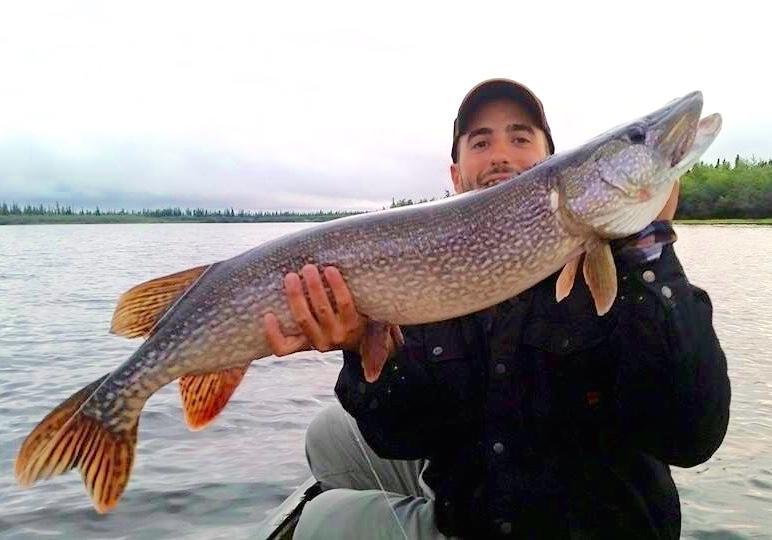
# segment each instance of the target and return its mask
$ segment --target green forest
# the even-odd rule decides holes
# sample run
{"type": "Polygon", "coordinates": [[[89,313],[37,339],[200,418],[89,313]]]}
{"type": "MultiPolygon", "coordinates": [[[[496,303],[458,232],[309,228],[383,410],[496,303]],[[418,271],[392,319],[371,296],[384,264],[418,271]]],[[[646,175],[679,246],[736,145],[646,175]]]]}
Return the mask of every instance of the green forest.
{"type": "Polygon", "coordinates": [[[713,164],[700,163],[691,169],[682,179],[680,199],[676,219],[755,219],[772,218],[772,161],[746,160],[737,155],[733,163],[723,160],[718,160],[713,164]]]}
{"type": "MultiPolygon", "coordinates": [[[[720,159],[713,163],[701,163],[692,168],[681,180],[681,192],[676,220],[748,220],[768,223],[772,218],[772,160],[742,159],[738,154],[732,162],[720,159]]],[[[14,202],[0,202],[0,224],[49,223],[130,223],[153,222],[312,222],[325,221],[356,214],[350,211],[328,211],[304,212],[282,211],[251,211],[228,209],[211,210],[202,208],[173,208],[130,210],[114,210],[74,208],[69,205],[18,204],[14,202]]],[[[425,202],[433,199],[392,198],[391,208],[425,202]]],[[[450,192],[446,190],[443,196],[450,197],[450,192]]]]}

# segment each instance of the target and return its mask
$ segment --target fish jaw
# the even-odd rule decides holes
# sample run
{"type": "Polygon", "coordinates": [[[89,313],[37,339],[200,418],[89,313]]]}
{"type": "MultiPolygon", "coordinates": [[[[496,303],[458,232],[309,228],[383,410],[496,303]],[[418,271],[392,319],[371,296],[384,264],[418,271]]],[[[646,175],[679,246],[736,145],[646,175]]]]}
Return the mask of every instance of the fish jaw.
{"type": "Polygon", "coordinates": [[[722,116],[716,112],[699,120],[696,130],[692,145],[678,163],[673,166],[672,172],[676,178],[679,178],[696,164],[704,153],[717,137],[722,127],[722,116]]]}
{"type": "Polygon", "coordinates": [[[605,133],[589,143],[582,155],[562,177],[561,188],[563,205],[574,221],[583,224],[601,238],[608,239],[620,238],[638,232],[655,219],[669,198],[674,183],[695,164],[717,136],[721,126],[721,118],[717,113],[700,120],[703,95],[699,92],[693,92],[644,117],[605,133]]]}
{"type": "Polygon", "coordinates": [[[609,213],[606,220],[595,229],[599,236],[606,238],[617,238],[636,233],[654,220],[659,214],[671,195],[674,184],[679,181],[681,176],[697,163],[701,157],[717,136],[721,127],[721,116],[717,112],[698,121],[693,133],[685,132],[680,135],[682,141],[688,141],[689,147],[685,152],[680,144],[673,144],[663,153],[665,162],[669,157],[674,162],[669,166],[658,168],[657,177],[648,187],[629,195],[628,204],[619,207],[618,211],[609,213]],[[646,193],[646,198],[641,197],[641,191],[646,193]]]}

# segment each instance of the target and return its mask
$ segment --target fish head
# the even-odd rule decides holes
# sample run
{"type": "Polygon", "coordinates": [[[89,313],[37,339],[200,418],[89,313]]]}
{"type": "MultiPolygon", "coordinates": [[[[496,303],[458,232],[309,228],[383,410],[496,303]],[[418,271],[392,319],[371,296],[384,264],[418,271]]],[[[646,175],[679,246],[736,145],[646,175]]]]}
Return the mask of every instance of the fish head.
{"type": "Polygon", "coordinates": [[[623,237],[640,231],[655,219],[667,202],[675,182],[696,163],[718,134],[721,126],[721,117],[716,113],[700,120],[703,101],[701,92],[693,92],[648,115],[609,131],[591,141],[575,154],[575,163],[566,168],[567,174],[561,174],[560,188],[565,208],[574,219],[600,237],[610,239],[623,237]]]}

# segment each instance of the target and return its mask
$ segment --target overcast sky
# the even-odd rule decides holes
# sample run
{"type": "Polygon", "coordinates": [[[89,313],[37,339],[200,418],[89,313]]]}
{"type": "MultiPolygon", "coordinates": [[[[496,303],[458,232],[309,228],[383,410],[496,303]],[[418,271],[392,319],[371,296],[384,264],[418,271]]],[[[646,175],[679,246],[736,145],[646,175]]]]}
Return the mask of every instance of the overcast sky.
{"type": "Polygon", "coordinates": [[[772,159],[772,105],[770,101],[771,8],[755,2],[731,1],[714,8],[706,2],[572,2],[565,5],[545,2],[475,2],[430,4],[421,2],[233,2],[149,1],[114,2],[102,1],[6,2],[0,8],[0,200],[133,208],[173,205],[257,209],[377,209],[396,197],[439,196],[450,186],[448,170],[452,122],[460,100],[471,86],[486,78],[501,76],[523,81],[542,98],[559,152],[571,148],[609,128],[652,111],[672,99],[699,88],[705,94],[705,113],[719,111],[724,117],[724,130],[705,158],[748,156],[772,159]]]}

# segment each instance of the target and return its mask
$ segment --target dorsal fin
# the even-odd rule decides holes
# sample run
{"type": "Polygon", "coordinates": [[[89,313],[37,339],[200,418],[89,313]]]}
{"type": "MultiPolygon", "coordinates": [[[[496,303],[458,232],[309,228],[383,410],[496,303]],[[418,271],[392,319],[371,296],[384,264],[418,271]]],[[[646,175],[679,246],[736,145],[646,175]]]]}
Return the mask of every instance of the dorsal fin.
{"type": "Polygon", "coordinates": [[[113,315],[110,332],[120,336],[131,337],[147,336],[158,321],[168,309],[190,286],[196,282],[211,265],[204,265],[144,282],[130,289],[120,297],[113,315]]]}

